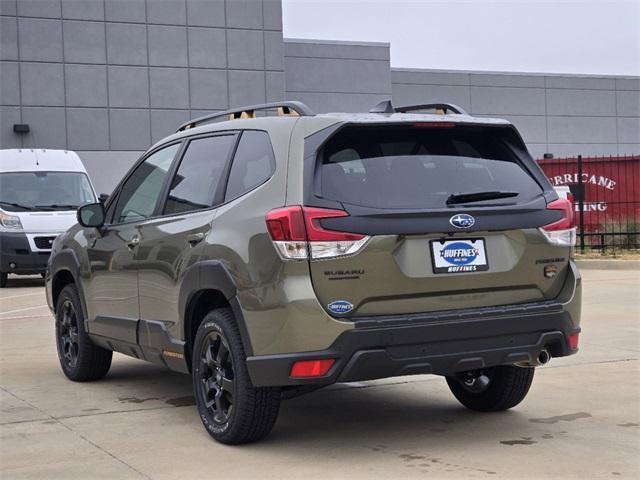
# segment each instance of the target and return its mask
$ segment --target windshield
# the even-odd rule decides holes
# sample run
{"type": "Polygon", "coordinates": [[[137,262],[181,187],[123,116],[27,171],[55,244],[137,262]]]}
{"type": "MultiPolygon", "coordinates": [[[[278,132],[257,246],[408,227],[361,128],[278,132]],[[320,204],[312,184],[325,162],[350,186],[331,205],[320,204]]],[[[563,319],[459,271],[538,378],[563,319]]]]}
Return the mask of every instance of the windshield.
{"type": "Polygon", "coordinates": [[[360,127],[346,127],[329,140],[322,153],[321,192],[323,197],[350,204],[378,208],[434,209],[447,207],[447,200],[458,194],[472,195],[476,192],[487,199],[469,197],[476,206],[526,202],[541,194],[542,189],[520,163],[518,158],[501,129],[455,126],[443,127],[408,126],[360,127]]]}
{"type": "Polygon", "coordinates": [[[13,211],[36,210],[72,210],[83,204],[95,202],[95,196],[86,174],[79,172],[10,172],[0,173],[0,207],[5,210],[13,211]]]}

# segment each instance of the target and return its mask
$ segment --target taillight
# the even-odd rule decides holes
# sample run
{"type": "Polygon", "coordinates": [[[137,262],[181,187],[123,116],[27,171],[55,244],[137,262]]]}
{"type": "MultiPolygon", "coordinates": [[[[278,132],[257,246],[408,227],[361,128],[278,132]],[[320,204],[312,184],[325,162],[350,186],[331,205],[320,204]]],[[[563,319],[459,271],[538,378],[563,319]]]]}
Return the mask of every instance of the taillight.
{"type": "Polygon", "coordinates": [[[301,207],[297,206],[291,206],[278,209],[268,212],[266,219],[267,228],[275,247],[282,258],[289,259],[304,259],[308,258],[307,238],[303,215],[301,207]]]}
{"type": "Polygon", "coordinates": [[[576,241],[576,230],[574,222],[574,214],[572,202],[568,199],[560,198],[548,204],[546,209],[553,210],[560,210],[563,214],[562,218],[550,224],[541,227],[540,230],[545,236],[550,243],[559,246],[574,246],[576,241]]]}
{"type": "Polygon", "coordinates": [[[324,229],[320,224],[320,219],[349,216],[346,211],[311,207],[289,206],[269,211],[266,216],[267,227],[272,240],[278,252],[283,259],[324,259],[356,254],[370,238],[365,235],[324,229]]]}

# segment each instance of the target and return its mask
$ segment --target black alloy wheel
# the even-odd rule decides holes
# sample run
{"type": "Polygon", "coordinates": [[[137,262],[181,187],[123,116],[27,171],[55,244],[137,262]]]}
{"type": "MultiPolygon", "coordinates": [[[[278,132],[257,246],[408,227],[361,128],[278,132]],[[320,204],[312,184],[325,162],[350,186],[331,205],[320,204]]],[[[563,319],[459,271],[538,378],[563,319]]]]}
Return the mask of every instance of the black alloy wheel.
{"type": "Polygon", "coordinates": [[[79,340],[78,317],[73,304],[70,299],[66,299],[64,302],[60,311],[58,320],[56,323],[56,332],[58,339],[58,346],[60,350],[60,357],[69,369],[74,369],[77,364],[79,352],[79,340]]]}
{"type": "Polygon", "coordinates": [[[491,380],[492,375],[492,371],[490,368],[489,370],[480,372],[479,374],[465,378],[459,378],[460,385],[466,390],[472,393],[480,393],[485,391],[489,387],[491,380]]]}
{"type": "Polygon", "coordinates": [[[69,284],[62,289],[56,301],[55,327],[55,336],[59,361],[63,372],[70,380],[80,382],[97,380],[103,378],[109,371],[112,358],[112,351],[100,347],[94,344],[84,329],[85,318],[83,314],[82,304],[75,284],[69,284]]]}
{"type": "Polygon", "coordinates": [[[199,416],[207,432],[216,440],[225,444],[243,444],[257,441],[267,436],[275,424],[278,414],[281,397],[281,389],[276,387],[255,387],[252,383],[247,367],[247,358],[237,322],[231,308],[218,308],[209,312],[198,326],[193,345],[191,360],[192,382],[199,416]]]}
{"type": "Polygon", "coordinates": [[[205,407],[210,411],[212,420],[221,425],[228,422],[233,411],[233,402],[235,394],[234,368],[227,341],[220,332],[213,331],[208,334],[200,354],[200,369],[199,374],[200,378],[201,398],[205,399],[205,407]]]}
{"type": "Polygon", "coordinates": [[[535,368],[523,367],[512,365],[501,365],[463,374],[446,377],[447,383],[451,391],[458,401],[468,408],[473,410],[485,412],[493,412],[507,410],[519,404],[526,396],[534,379],[535,368]]]}

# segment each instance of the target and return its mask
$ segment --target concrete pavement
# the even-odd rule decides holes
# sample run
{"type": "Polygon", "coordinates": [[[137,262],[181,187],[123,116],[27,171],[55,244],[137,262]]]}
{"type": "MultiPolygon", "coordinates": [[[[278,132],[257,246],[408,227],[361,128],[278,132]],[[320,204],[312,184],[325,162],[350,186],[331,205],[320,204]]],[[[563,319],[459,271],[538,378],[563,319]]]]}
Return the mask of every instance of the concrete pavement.
{"type": "Polygon", "coordinates": [[[78,385],[66,380],[59,369],[53,335],[53,320],[46,306],[40,279],[10,279],[9,287],[0,291],[0,459],[3,479],[32,478],[150,478],[154,479],[227,478],[295,479],[374,478],[638,478],[640,474],[640,272],[621,270],[584,270],[583,332],[578,356],[555,360],[538,371],[528,398],[512,411],[496,414],[480,414],[464,410],[450,394],[443,379],[432,376],[406,377],[359,384],[339,385],[282,403],[280,418],[271,436],[262,443],[239,447],[222,446],[212,441],[202,428],[195,409],[189,377],[116,354],[110,373],[103,381],[78,385]]]}

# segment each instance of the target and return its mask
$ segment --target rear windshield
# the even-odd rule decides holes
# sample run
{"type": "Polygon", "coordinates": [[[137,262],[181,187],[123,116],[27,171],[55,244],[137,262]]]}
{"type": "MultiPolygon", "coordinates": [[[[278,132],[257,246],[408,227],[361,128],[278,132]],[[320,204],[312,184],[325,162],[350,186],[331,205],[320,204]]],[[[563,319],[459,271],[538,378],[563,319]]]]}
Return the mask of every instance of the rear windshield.
{"type": "Polygon", "coordinates": [[[355,205],[379,208],[444,208],[450,195],[495,191],[516,192],[514,197],[474,202],[477,206],[525,202],[541,194],[543,190],[520,164],[517,155],[509,146],[508,133],[505,129],[458,126],[429,127],[423,126],[346,127],[328,141],[321,154],[321,194],[325,198],[355,205]]]}

